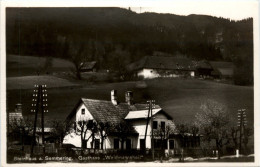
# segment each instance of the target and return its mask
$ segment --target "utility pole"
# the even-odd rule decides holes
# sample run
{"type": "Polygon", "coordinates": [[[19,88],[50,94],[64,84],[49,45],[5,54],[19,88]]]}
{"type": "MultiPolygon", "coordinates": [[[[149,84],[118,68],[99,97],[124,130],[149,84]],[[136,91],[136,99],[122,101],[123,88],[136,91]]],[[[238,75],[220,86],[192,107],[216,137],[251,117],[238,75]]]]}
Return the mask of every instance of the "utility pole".
{"type": "Polygon", "coordinates": [[[43,154],[44,156],[45,154],[45,147],[44,142],[45,144],[44,129],[44,112],[48,112],[49,111],[44,109],[47,107],[47,94],[46,85],[35,85],[34,94],[33,92],[32,107],[35,108],[30,111],[35,113],[34,125],[33,132],[33,138],[31,144],[31,156],[33,156],[33,152],[35,143],[35,137],[37,129],[37,121],[38,113],[40,110],[41,114],[41,122],[42,136],[43,154]]]}
{"type": "Polygon", "coordinates": [[[145,133],[144,141],[145,145],[145,151],[146,149],[146,141],[147,133],[148,125],[150,120],[149,115],[150,117],[150,103],[148,103],[147,108],[148,108],[147,119],[145,133]]]}
{"type": "Polygon", "coordinates": [[[147,101],[149,105],[149,109],[151,114],[151,142],[152,156],[153,161],[154,159],[154,142],[153,127],[153,110],[151,110],[155,108],[155,100],[150,100],[148,101],[147,101]]]}
{"type": "Polygon", "coordinates": [[[238,125],[240,133],[239,142],[239,151],[241,154],[242,144],[242,136],[244,128],[244,126],[248,125],[247,124],[246,115],[246,109],[239,109],[238,112],[238,125]]]}

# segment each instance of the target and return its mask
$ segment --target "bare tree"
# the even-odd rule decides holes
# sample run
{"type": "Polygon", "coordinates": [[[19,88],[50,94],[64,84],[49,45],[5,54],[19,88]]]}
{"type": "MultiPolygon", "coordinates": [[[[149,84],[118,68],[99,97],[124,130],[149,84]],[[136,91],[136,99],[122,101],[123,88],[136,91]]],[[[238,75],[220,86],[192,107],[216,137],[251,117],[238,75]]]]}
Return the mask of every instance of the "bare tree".
{"type": "Polygon", "coordinates": [[[57,139],[61,146],[63,144],[63,140],[65,136],[71,133],[72,129],[72,126],[71,128],[72,123],[70,122],[57,120],[53,120],[51,123],[51,136],[56,139],[57,139]]]}
{"type": "Polygon", "coordinates": [[[133,132],[134,132],[134,129],[132,125],[127,122],[123,121],[120,122],[114,125],[113,130],[119,139],[121,143],[121,147],[122,151],[124,147],[124,143],[129,135],[133,132]]]}
{"type": "Polygon", "coordinates": [[[195,123],[199,128],[199,132],[205,137],[207,141],[215,140],[216,144],[216,147],[219,153],[217,158],[220,158],[220,154],[223,146],[229,143],[228,130],[229,119],[226,107],[222,104],[212,100],[208,100],[207,102],[201,105],[201,112],[196,114],[195,117],[196,118],[195,123]]]}
{"type": "Polygon", "coordinates": [[[230,129],[230,135],[236,149],[239,147],[238,142],[239,128],[234,126],[233,125],[230,129]]]}
{"type": "Polygon", "coordinates": [[[111,131],[113,126],[112,127],[111,123],[107,122],[98,122],[98,131],[100,135],[101,141],[101,149],[103,149],[104,141],[107,137],[111,131]]]}
{"type": "Polygon", "coordinates": [[[184,155],[185,139],[185,135],[189,132],[189,128],[188,124],[183,124],[183,123],[181,124],[177,124],[176,127],[178,133],[181,137],[181,153],[180,162],[184,162],[184,155]]]}
{"type": "Polygon", "coordinates": [[[175,131],[175,130],[174,126],[173,126],[169,124],[167,124],[167,126],[166,124],[163,128],[160,124],[158,128],[153,131],[153,134],[155,138],[159,139],[159,141],[161,149],[161,159],[164,153],[165,145],[164,146],[166,140],[167,141],[169,139],[170,135],[173,135],[175,131]]]}
{"type": "Polygon", "coordinates": [[[89,126],[89,128],[91,135],[91,140],[92,138],[91,143],[91,148],[94,148],[95,140],[95,136],[98,132],[98,124],[95,122],[93,122],[92,125],[89,126]]]}
{"type": "Polygon", "coordinates": [[[89,122],[90,121],[81,120],[83,121],[79,120],[81,121],[76,121],[75,123],[76,129],[75,127],[76,131],[75,132],[76,134],[81,136],[81,148],[85,148],[87,147],[86,143],[88,142],[91,137],[91,136],[90,134],[87,138],[87,133],[89,129],[90,131],[91,125],[89,122]]]}
{"type": "Polygon", "coordinates": [[[17,140],[16,136],[20,136],[21,138],[22,150],[24,150],[24,148],[26,137],[29,137],[33,130],[33,122],[31,118],[30,117],[26,117],[24,118],[15,118],[9,121],[8,126],[8,132],[9,140],[11,137],[11,140],[17,140]]]}
{"type": "Polygon", "coordinates": [[[246,153],[247,153],[248,149],[247,145],[249,141],[249,138],[252,134],[253,136],[253,132],[254,133],[252,128],[246,127],[248,128],[244,128],[244,130],[242,142],[243,142],[246,153]]]}
{"type": "Polygon", "coordinates": [[[92,143],[91,141],[91,147],[92,149],[94,145],[95,135],[98,132],[97,123],[92,120],[79,120],[81,121],[77,121],[75,125],[76,127],[76,134],[81,136],[81,147],[83,148],[87,148],[87,142],[91,139],[92,143]]]}
{"type": "Polygon", "coordinates": [[[81,80],[82,79],[81,74],[81,70],[84,62],[87,61],[88,57],[89,57],[89,53],[87,52],[91,46],[90,46],[89,42],[84,40],[80,37],[76,36],[72,37],[68,36],[70,37],[65,37],[65,39],[62,43],[64,52],[62,52],[66,55],[65,57],[69,59],[74,65],[74,67],[72,70],[72,71],[75,75],[77,79],[81,80]]]}

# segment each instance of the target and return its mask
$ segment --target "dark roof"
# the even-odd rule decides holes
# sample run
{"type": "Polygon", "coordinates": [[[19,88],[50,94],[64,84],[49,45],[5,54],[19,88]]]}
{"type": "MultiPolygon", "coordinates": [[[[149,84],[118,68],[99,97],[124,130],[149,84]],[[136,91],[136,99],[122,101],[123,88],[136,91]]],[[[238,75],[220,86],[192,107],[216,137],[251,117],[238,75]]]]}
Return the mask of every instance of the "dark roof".
{"type": "Polygon", "coordinates": [[[198,68],[203,69],[213,69],[209,62],[204,60],[200,61],[194,61],[194,63],[197,69],[200,69],[198,68]]]}
{"type": "MultiPolygon", "coordinates": [[[[102,100],[90,99],[81,98],[80,100],[73,110],[67,118],[67,119],[71,119],[76,113],[76,111],[78,107],[81,103],[83,103],[94,118],[97,121],[107,122],[116,123],[114,124],[121,122],[119,121],[124,121],[124,119],[130,111],[146,110],[147,104],[137,104],[129,105],[126,103],[120,103],[117,105],[113,105],[111,101],[102,100]]],[[[161,107],[159,105],[155,105],[156,110],[157,109],[161,107]]]]}
{"type": "Polygon", "coordinates": [[[213,69],[214,69],[214,73],[211,73],[216,75],[218,74],[221,74],[223,76],[232,76],[234,72],[234,64],[231,62],[214,61],[213,61],[211,61],[209,62],[213,69]]]}
{"type": "Polygon", "coordinates": [[[84,70],[92,70],[95,66],[97,62],[96,61],[93,61],[89,62],[82,62],[81,64],[81,68],[79,69],[84,70]]]}
{"type": "Polygon", "coordinates": [[[190,59],[183,57],[178,57],[160,56],[147,56],[138,61],[128,65],[127,68],[129,71],[133,71],[145,68],[152,69],[174,70],[194,70],[195,68],[194,64],[190,59]]]}
{"type": "Polygon", "coordinates": [[[216,61],[211,61],[209,62],[212,67],[215,68],[233,68],[234,66],[235,65],[231,62],[216,61]]]}

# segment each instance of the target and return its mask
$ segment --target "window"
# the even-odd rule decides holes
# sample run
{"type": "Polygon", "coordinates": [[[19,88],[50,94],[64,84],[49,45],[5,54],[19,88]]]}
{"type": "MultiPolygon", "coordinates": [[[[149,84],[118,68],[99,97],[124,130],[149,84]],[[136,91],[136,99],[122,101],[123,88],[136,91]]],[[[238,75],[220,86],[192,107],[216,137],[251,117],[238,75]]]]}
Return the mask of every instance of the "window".
{"type": "Polygon", "coordinates": [[[169,145],[170,149],[174,149],[174,140],[169,140],[169,145]]]}
{"type": "Polygon", "coordinates": [[[93,128],[93,120],[89,120],[87,124],[88,128],[91,128],[89,129],[93,128]]]}
{"type": "Polygon", "coordinates": [[[74,129],[76,132],[77,128],[77,122],[74,122],[74,129]]]}
{"type": "Polygon", "coordinates": [[[168,149],[167,140],[166,139],[160,140],[162,139],[156,139],[152,140],[154,141],[154,147],[155,149],[159,149],[163,148],[164,149],[168,149]]]}
{"type": "Polygon", "coordinates": [[[168,149],[168,145],[167,141],[169,141],[165,139],[161,142],[163,142],[163,149],[168,149]]]}
{"type": "Polygon", "coordinates": [[[126,139],[126,149],[131,149],[131,139],[126,139]]]}
{"type": "Polygon", "coordinates": [[[157,129],[157,125],[158,127],[157,123],[158,125],[157,121],[153,121],[153,129],[157,129]]]}
{"type": "Polygon", "coordinates": [[[140,139],[140,148],[141,150],[145,150],[146,148],[145,144],[145,140],[144,139],[140,139]]]}
{"type": "Polygon", "coordinates": [[[85,109],[81,109],[81,114],[84,115],[85,115],[85,109]]]}
{"type": "Polygon", "coordinates": [[[100,149],[100,139],[95,139],[95,149],[100,149]]]}
{"type": "Polygon", "coordinates": [[[114,139],[114,149],[119,149],[119,139],[114,139]]]}
{"type": "Polygon", "coordinates": [[[161,123],[161,128],[164,132],[165,128],[165,122],[163,120],[161,123]]]}

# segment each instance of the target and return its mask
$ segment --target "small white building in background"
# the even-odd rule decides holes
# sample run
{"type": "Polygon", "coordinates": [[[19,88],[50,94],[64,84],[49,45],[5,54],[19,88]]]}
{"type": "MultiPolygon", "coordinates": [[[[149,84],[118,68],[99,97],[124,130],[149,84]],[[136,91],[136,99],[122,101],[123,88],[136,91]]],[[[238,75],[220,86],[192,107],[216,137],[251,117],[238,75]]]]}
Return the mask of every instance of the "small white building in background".
{"type": "Polygon", "coordinates": [[[189,59],[184,57],[162,56],[145,56],[145,57],[127,66],[128,71],[132,72],[136,77],[145,79],[149,79],[163,77],[179,77],[183,76],[190,77],[195,77],[195,72],[196,70],[194,62],[189,59]]]}
{"type": "MultiPolygon", "coordinates": [[[[126,103],[121,103],[117,101],[117,93],[114,89],[111,92],[111,101],[81,98],[77,104],[74,109],[67,118],[67,121],[71,121],[73,122],[81,120],[91,120],[94,122],[109,122],[115,124],[119,123],[121,121],[126,121],[126,123],[131,124],[134,130],[128,135],[124,143],[124,149],[140,149],[151,148],[151,132],[152,128],[155,130],[161,127],[169,126],[174,130],[175,126],[172,117],[168,114],[158,105],[154,105],[153,114],[153,122],[150,120],[148,124],[146,142],[145,139],[145,135],[147,120],[148,109],[147,108],[147,104],[139,104],[133,102],[133,93],[129,91],[125,93],[126,99],[126,103]]],[[[121,145],[120,140],[116,135],[111,134],[106,138],[104,142],[103,149],[121,149],[121,145]]],[[[65,137],[63,143],[73,144],[77,147],[81,147],[81,137],[75,128],[73,132],[65,137]]],[[[98,133],[95,137],[95,141],[92,141],[91,138],[86,142],[86,148],[91,148],[91,142],[94,142],[94,149],[101,149],[101,139],[98,133]]],[[[170,149],[179,148],[179,142],[174,138],[165,140],[165,149],[170,149]]],[[[154,138],[154,142],[158,144],[159,139],[154,138]]],[[[90,132],[88,132],[86,139],[90,136],[90,132]]]]}

